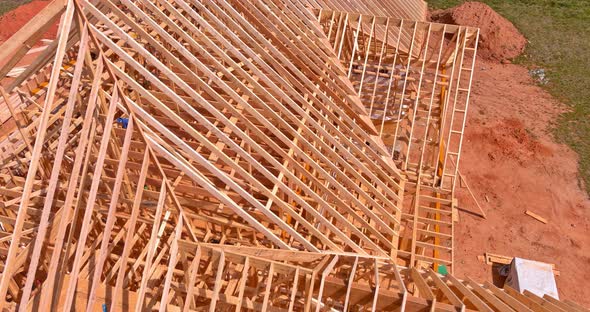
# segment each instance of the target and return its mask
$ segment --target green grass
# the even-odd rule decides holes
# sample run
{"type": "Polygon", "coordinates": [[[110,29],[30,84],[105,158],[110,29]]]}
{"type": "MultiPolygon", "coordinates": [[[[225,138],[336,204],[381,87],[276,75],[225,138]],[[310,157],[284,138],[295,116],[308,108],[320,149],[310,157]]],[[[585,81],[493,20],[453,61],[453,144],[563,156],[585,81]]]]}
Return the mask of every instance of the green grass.
{"type": "Polygon", "coordinates": [[[14,9],[23,4],[25,4],[31,2],[31,0],[0,0],[0,16],[14,9]]]}
{"type": "MultiPolygon", "coordinates": [[[[550,92],[553,96],[571,107],[571,111],[561,115],[552,130],[557,140],[566,143],[579,154],[580,158],[579,166],[581,178],[585,181],[586,189],[590,194],[590,1],[586,0],[481,0],[512,22],[526,37],[530,41],[523,55],[514,61],[528,67],[540,67],[545,69],[550,82],[542,87],[550,92]]],[[[459,0],[427,0],[431,8],[442,9],[452,7],[465,1],[459,0]]]]}

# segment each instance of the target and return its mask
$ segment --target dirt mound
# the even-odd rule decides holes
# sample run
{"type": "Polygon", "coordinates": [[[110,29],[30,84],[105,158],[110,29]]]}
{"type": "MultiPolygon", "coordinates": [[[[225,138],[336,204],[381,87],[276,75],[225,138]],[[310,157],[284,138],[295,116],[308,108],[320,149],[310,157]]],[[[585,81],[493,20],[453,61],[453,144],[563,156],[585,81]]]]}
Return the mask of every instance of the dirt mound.
{"type": "MultiPolygon", "coordinates": [[[[501,64],[477,60],[475,68],[470,104],[461,157],[460,172],[468,181],[469,186],[487,215],[487,219],[479,218],[468,213],[459,212],[460,221],[455,224],[454,240],[455,251],[455,274],[462,278],[466,276],[479,281],[492,280],[492,267],[478,261],[476,257],[488,252],[508,256],[515,256],[555,264],[560,273],[556,278],[560,298],[572,300],[590,307],[590,291],[586,288],[576,287],[590,281],[590,270],[584,269],[590,261],[588,249],[590,245],[590,200],[579,176],[577,154],[568,147],[555,142],[550,130],[552,124],[568,107],[558,102],[532,80],[526,68],[512,64],[501,64]],[[546,225],[526,215],[524,210],[531,210],[549,220],[546,225]]],[[[459,207],[474,211],[478,210],[466,186],[459,183],[455,189],[459,207]]]]}
{"type": "Polygon", "coordinates": [[[435,22],[476,27],[480,28],[480,38],[478,50],[478,56],[486,60],[497,61],[504,61],[514,58],[523,52],[527,42],[525,37],[520,33],[512,23],[497,13],[488,5],[478,2],[467,2],[459,6],[445,10],[440,10],[431,12],[431,20],[435,22]]]}
{"type": "MultiPolygon", "coordinates": [[[[21,6],[12,11],[6,13],[0,17],[0,42],[4,42],[19,30],[37,14],[41,10],[51,2],[49,1],[36,0],[21,6]]],[[[49,29],[43,38],[48,39],[55,39],[57,32],[57,21],[56,24],[49,28],[49,29]]]]}
{"type": "Polygon", "coordinates": [[[514,162],[523,167],[528,167],[531,163],[539,161],[547,157],[553,156],[553,151],[548,147],[533,136],[520,119],[509,117],[494,123],[492,126],[482,126],[481,131],[475,132],[470,132],[465,136],[468,141],[479,142],[483,141],[493,143],[496,149],[488,151],[487,155],[490,161],[509,161],[514,162]]]}

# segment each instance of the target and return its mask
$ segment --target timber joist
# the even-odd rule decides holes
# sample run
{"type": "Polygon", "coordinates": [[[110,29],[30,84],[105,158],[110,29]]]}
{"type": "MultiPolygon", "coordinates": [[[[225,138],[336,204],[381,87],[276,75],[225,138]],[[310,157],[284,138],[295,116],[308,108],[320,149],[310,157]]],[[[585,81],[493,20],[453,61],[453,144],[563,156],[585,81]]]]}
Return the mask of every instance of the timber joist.
{"type": "Polygon", "coordinates": [[[453,188],[466,113],[470,79],[455,70],[456,63],[468,67],[474,56],[478,30],[423,22],[426,4],[419,0],[396,0],[382,6],[373,1],[191,0],[56,0],[22,31],[1,47],[0,73],[9,73],[52,23],[59,20],[59,36],[38,53],[37,59],[16,74],[1,78],[0,119],[10,130],[0,136],[0,308],[12,310],[154,311],[247,310],[265,311],[386,310],[485,310],[502,305],[567,304],[545,298],[519,297],[507,291],[458,280],[431,271],[443,265],[453,269],[453,188]]]}
{"type": "Polygon", "coordinates": [[[449,190],[453,188],[456,167],[451,162],[458,164],[469,94],[461,90],[470,90],[472,68],[474,64],[478,30],[473,28],[367,15],[344,12],[322,10],[316,12],[330,43],[335,50],[356,90],[392,157],[402,171],[421,172],[426,168],[435,168],[434,173],[443,172],[430,184],[449,190]]]}
{"type": "Polygon", "coordinates": [[[407,181],[402,210],[402,235],[398,254],[404,265],[415,266],[422,264],[435,267],[440,263],[452,268],[453,194],[458,168],[473,68],[479,30],[473,28],[406,20],[395,17],[384,17],[373,14],[333,11],[323,8],[314,11],[330,43],[336,52],[362,102],[379,133],[392,159],[405,176],[407,181]],[[424,235],[431,232],[435,235],[424,235]]]}

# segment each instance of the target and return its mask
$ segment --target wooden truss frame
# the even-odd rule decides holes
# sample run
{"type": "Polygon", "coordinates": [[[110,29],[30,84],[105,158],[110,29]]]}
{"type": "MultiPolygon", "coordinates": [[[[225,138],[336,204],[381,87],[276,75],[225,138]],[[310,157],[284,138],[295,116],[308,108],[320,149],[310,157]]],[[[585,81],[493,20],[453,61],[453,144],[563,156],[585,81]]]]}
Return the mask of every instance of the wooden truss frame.
{"type": "MultiPolygon", "coordinates": [[[[11,130],[0,137],[1,162],[0,173],[0,308],[12,310],[108,311],[281,310],[458,310],[565,304],[548,298],[521,297],[498,289],[439,275],[426,266],[453,263],[445,257],[425,250],[441,250],[452,236],[452,189],[447,191],[431,177],[426,164],[413,172],[392,154],[385,137],[368,111],[364,88],[367,58],[360,77],[345,61],[347,56],[360,55],[358,43],[336,50],[326,17],[349,13],[314,11],[310,2],[257,0],[56,0],[1,48],[1,107],[7,109],[6,119],[13,122],[11,130]],[[59,37],[41,50],[35,60],[17,74],[5,77],[56,20],[60,19],[59,37]],[[442,226],[451,223],[451,234],[442,226]]],[[[427,27],[426,40],[410,38],[429,47],[430,30],[441,28],[449,46],[472,40],[465,29],[414,22],[414,32],[427,27]]],[[[346,30],[358,41],[365,36],[359,14],[346,17],[359,25],[346,30]]],[[[389,47],[385,50],[411,62],[423,54],[389,47]]],[[[456,56],[450,56],[443,63],[454,67],[456,56]]],[[[448,81],[462,81],[450,73],[448,81]]]]}
{"type": "Polygon", "coordinates": [[[318,10],[318,18],[330,42],[334,48],[357,92],[398,167],[408,175],[409,180],[416,181],[419,172],[425,184],[449,191],[453,189],[456,178],[469,99],[479,29],[468,27],[413,21],[327,10],[318,10]]]}
{"type": "Polygon", "coordinates": [[[369,0],[359,1],[337,0],[296,0],[301,2],[309,8],[314,9],[332,10],[336,11],[349,12],[385,17],[389,17],[422,22],[427,20],[428,7],[426,1],[420,0],[395,0],[389,1],[369,0]]]}
{"type": "Polygon", "coordinates": [[[322,9],[316,11],[320,24],[342,63],[362,102],[371,117],[393,160],[407,178],[402,224],[402,238],[398,254],[407,266],[448,266],[452,271],[453,255],[453,192],[457,174],[470,90],[479,30],[474,28],[382,17],[322,9]]]}

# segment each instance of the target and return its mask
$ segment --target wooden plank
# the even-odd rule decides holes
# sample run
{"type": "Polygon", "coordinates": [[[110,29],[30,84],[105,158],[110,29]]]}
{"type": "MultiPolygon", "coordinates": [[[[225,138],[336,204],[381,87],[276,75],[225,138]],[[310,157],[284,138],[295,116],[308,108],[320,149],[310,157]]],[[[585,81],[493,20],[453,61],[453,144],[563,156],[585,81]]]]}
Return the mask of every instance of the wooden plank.
{"type": "MultiPolygon", "coordinates": [[[[12,55],[18,50],[23,48],[30,49],[35,42],[44,34],[44,31],[48,25],[54,21],[66,8],[68,1],[66,0],[54,0],[37,14],[31,20],[15,33],[10,38],[0,45],[0,60],[3,60],[12,55]],[[33,42],[31,42],[31,38],[38,39],[33,42]]],[[[1,72],[5,72],[4,67],[1,72]]]]}
{"type": "Polygon", "coordinates": [[[69,33],[69,29],[72,24],[74,11],[74,6],[71,0],[68,3],[67,9],[64,15],[63,22],[60,27],[57,52],[55,56],[54,67],[51,73],[50,83],[47,94],[48,94],[44,105],[44,109],[40,117],[39,130],[32,153],[31,164],[27,174],[27,178],[23,190],[23,198],[20,204],[15,225],[15,229],[12,242],[9,249],[5,264],[5,269],[0,280],[0,310],[4,307],[5,301],[5,297],[9,282],[12,278],[12,270],[16,269],[13,263],[17,255],[20,238],[21,238],[22,226],[27,214],[30,193],[32,192],[33,182],[36,176],[44,140],[47,131],[46,126],[51,112],[49,108],[53,102],[59,78],[59,74],[65,53],[66,45],[69,33]]]}
{"type": "Polygon", "coordinates": [[[554,304],[549,301],[544,299],[529,291],[525,289],[523,293],[525,296],[529,298],[536,303],[546,309],[553,312],[563,312],[567,311],[554,304]]]}
{"type": "Polygon", "coordinates": [[[528,308],[533,311],[538,312],[552,312],[552,311],[542,306],[530,298],[520,293],[514,289],[506,285],[504,285],[504,291],[509,295],[523,304],[528,308]]]}
{"type": "Polygon", "coordinates": [[[511,308],[493,294],[471,279],[467,277],[468,284],[475,292],[478,295],[491,305],[494,309],[503,312],[509,312],[513,311],[511,308]]]}
{"type": "Polygon", "coordinates": [[[453,286],[457,288],[457,289],[462,295],[466,297],[468,301],[480,311],[490,311],[488,312],[494,311],[483,301],[470,290],[461,282],[453,276],[449,274],[445,277],[450,281],[451,281],[453,286]]]}
{"type": "Polygon", "coordinates": [[[442,279],[431,269],[429,268],[427,272],[435,284],[437,288],[441,291],[450,303],[462,310],[464,310],[465,306],[464,304],[442,279]]]}
{"type": "Polygon", "coordinates": [[[538,221],[543,223],[546,224],[548,223],[548,220],[546,218],[542,217],[534,212],[530,211],[531,210],[526,210],[525,213],[526,215],[530,216],[538,221]]]}
{"type": "Polygon", "coordinates": [[[430,287],[419,272],[414,268],[410,268],[410,275],[411,273],[412,280],[417,288],[420,296],[421,297],[425,298],[427,300],[431,301],[435,300],[435,297],[430,287]]]}
{"type": "Polygon", "coordinates": [[[512,296],[508,295],[508,294],[489,282],[486,281],[484,284],[484,287],[489,290],[498,298],[504,302],[516,311],[530,312],[531,310],[527,306],[517,299],[512,296]]]}

